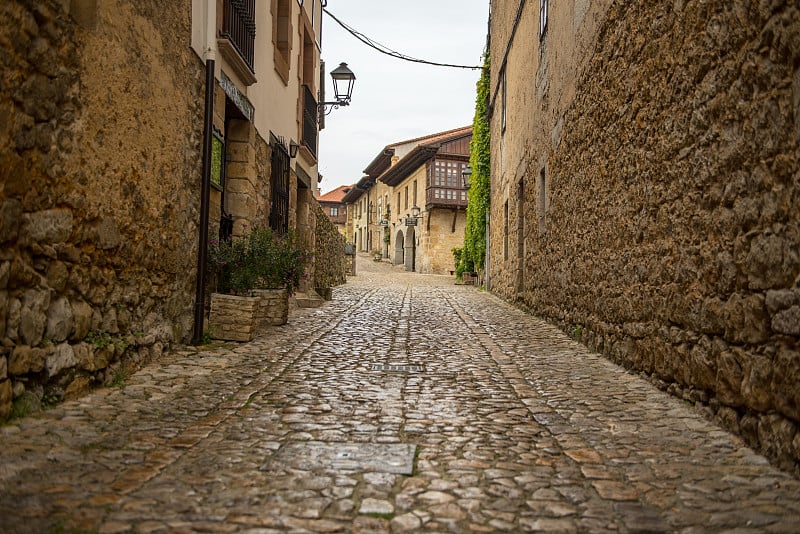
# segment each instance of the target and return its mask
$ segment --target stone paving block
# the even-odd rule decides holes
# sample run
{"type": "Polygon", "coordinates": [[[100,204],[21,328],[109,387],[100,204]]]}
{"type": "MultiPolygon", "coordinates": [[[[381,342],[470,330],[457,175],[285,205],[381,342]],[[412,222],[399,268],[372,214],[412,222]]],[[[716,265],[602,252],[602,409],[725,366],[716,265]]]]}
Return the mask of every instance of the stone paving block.
{"type": "Polygon", "coordinates": [[[517,532],[529,530],[555,532],[800,531],[800,480],[780,471],[694,410],[576,343],[555,328],[470,286],[453,286],[449,277],[424,276],[398,271],[388,264],[368,262],[321,307],[294,309],[291,322],[247,343],[221,343],[206,349],[183,348],[165,355],[128,379],[125,389],[104,390],[0,427],[0,532],[50,532],[59,528],[101,532],[391,532],[517,532]]]}
{"type": "Polygon", "coordinates": [[[415,444],[345,443],[303,442],[305,443],[286,443],[264,467],[268,469],[285,464],[298,469],[309,470],[375,471],[410,475],[413,471],[414,465],[415,444]]]}

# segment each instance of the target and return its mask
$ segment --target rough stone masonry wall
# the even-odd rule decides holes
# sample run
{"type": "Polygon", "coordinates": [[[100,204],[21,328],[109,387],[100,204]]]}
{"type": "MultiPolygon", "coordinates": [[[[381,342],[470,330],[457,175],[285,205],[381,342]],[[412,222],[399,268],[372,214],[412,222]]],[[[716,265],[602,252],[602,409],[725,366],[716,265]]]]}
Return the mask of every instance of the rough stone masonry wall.
{"type": "Polygon", "coordinates": [[[314,200],[313,207],[316,219],[316,236],[314,264],[314,287],[322,289],[331,288],[346,283],[346,278],[344,249],[345,239],[336,226],[327,216],[320,205],[314,200]]]}
{"type": "Polygon", "coordinates": [[[561,143],[546,158],[550,197],[543,236],[537,219],[536,184],[541,161],[529,162],[526,203],[526,304],[617,362],[652,376],[664,387],[709,409],[721,422],[784,467],[800,473],[800,101],[800,10],[792,0],[654,0],[646,2],[616,1],[610,9],[593,57],[565,119],[561,143]]]}
{"type": "Polygon", "coordinates": [[[191,326],[199,196],[200,146],[202,132],[203,66],[189,50],[191,16],[188,2],[57,0],[9,0],[0,5],[0,210],[0,420],[11,412],[11,397],[51,402],[96,383],[109,383],[120,370],[159,355],[168,344],[187,339],[191,326]]]}

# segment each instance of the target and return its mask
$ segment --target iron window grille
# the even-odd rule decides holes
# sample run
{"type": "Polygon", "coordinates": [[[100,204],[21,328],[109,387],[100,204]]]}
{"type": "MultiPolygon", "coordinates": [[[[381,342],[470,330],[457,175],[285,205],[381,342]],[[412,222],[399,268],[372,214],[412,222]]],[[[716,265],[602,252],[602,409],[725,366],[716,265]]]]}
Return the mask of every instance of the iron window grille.
{"type": "Polygon", "coordinates": [[[279,234],[284,234],[288,231],[290,168],[290,157],[285,141],[270,134],[270,144],[272,149],[271,164],[271,176],[272,194],[270,216],[270,228],[279,234]]]}
{"type": "Polygon", "coordinates": [[[546,33],[548,18],[548,6],[549,0],[540,0],[539,27],[539,37],[541,41],[546,33]]]}
{"type": "Polygon", "coordinates": [[[226,38],[231,42],[250,69],[254,72],[254,46],[256,29],[255,20],[255,0],[224,0],[222,37],[226,38]]]}
{"type": "Polygon", "coordinates": [[[315,158],[317,154],[317,129],[318,107],[317,102],[309,86],[303,85],[304,98],[303,119],[303,137],[302,142],[315,158]]]}

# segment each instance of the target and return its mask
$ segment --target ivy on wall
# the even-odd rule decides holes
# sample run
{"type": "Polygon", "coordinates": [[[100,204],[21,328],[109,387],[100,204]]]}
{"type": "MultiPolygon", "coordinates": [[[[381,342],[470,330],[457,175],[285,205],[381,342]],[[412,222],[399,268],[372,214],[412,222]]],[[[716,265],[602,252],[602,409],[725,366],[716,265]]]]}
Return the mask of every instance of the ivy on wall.
{"type": "Polygon", "coordinates": [[[470,146],[470,165],[472,169],[471,184],[468,194],[467,218],[463,253],[461,259],[460,271],[482,271],[486,254],[486,230],[487,218],[490,201],[490,132],[487,114],[487,110],[490,87],[490,58],[488,52],[484,55],[484,63],[480,79],[477,84],[476,106],[473,124],[473,134],[470,146]]]}

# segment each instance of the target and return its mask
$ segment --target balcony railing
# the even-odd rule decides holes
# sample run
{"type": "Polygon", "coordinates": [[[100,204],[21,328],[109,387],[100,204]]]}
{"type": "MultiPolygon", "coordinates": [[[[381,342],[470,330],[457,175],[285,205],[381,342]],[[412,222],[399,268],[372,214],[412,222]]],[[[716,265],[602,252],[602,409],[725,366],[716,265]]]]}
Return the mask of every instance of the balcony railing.
{"type": "Polygon", "coordinates": [[[317,151],[317,127],[318,109],[317,102],[309,86],[303,85],[304,98],[303,119],[303,134],[302,143],[311,153],[316,159],[317,151]]]}
{"type": "Polygon", "coordinates": [[[250,70],[254,72],[254,46],[256,29],[255,20],[255,0],[224,0],[224,16],[221,37],[228,39],[236,49],[250,70]]]}

